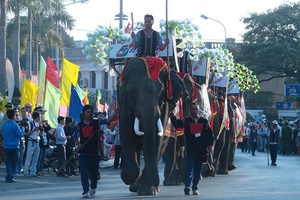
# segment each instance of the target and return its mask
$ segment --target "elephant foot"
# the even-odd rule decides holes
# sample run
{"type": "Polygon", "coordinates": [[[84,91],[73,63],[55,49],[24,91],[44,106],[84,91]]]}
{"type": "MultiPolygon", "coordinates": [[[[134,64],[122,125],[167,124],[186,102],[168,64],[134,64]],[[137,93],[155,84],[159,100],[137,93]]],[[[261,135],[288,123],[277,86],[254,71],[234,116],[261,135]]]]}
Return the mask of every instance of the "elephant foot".
{"type": "Polygon", "coordinates": [[[137,183],[135,183],[129,186],[129,191],[132,192],[137,192],[137,183]]]}
{"type": "Polygon", "coordinates": [[[177,180],[178,181],[173,180],[169,180],[165,179],[163,182],[164,187],[165,186],[180,185],[182,184],[181,181],[177,180]]]}
{"type": "Polygon", "coordinates": [[[230,165],[228,165],[228,170],[230,171],[236,169],[236,165],[232,164],[230,165]]]}
{"type": "Polygon", "coordinates": [[[159,191],[159,187],[155,187],[153,186],[150,188],[144,188],[138,187],[138,189],[137,194],[140,195],[157,195],[159,191]]]}
{"type": "Polygon", "coordinates": [[[217,174],[225,175],[228,175],[229,173],[227,169],[225,170],[219,170],[218,169],[217,174]]]}
{"type": "Polygon", "coordinates": [[[123,168],[121,172],[121,178],[126,185],[130,185],[135,184],[138,179],[141,175],[141,173],[139,169],[140,168],[135,169],[131,168],[132,169],[127,168],[123,168]]]}
{"type": "Polygon", "coordinates": [[[202,167],[201,175],[204,177],[214,176],[215,172],[215,168],[211,163],[210,165],[206,164],[207,165],[203,164],[202,167]]]}

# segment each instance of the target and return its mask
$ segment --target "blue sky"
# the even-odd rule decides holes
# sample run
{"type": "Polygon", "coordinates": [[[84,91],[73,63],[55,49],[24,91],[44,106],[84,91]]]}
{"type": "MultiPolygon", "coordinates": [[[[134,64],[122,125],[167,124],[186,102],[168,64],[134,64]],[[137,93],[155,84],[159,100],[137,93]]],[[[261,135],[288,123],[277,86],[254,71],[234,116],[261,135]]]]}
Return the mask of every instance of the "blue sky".
{"type": "MultiPolygon", "coordinates": [[[[203,36],[203,41],[224,41],[225,33],[223,26],[215,21],[202,19],[199,15],[203,14],[219,21],[225,26],[227,37],[235,38],[237,41],[241,41],[241,34],[244,33],[244,25],[240,20],[244,17],[248,17],[250,13],[254,12],[259,13],[265,12],[276,7],[287,1],[281,0],[197,0],[187,0],[183,1],[175,0],[168,0],[168,20],[187,19],[191,19],[194,23],[198,25],[203,36]]],[[[66,6],[67,10],[76,19],[76,27],[69,33],[77,40],[86,40],[86,36],[87,32],[93,32],[99,25],[103,26],[107,26],[111,25],[115,27],[119,27],[119,21],[114,20],[114,16],[120,12],[120,0],[111,0],[107,1],[101,0],[89,0],[89,3],[79,3],[66,6]]],[[[155,20],[154,29],[158,30],[159,21],[166,18],[166,0],[123,0],[123,10],[124,14],[128,15],[128,22],[131,22],[131,13],[133,13],[134,18],[134,22],[143,21],[143,16],[148,13],[154,15],[155,20]]],[[[290,0],[290,2],[298,2],[298,0],[290,0]]],[[[123,24],[127,24],[126,20],[123,24]]]]}

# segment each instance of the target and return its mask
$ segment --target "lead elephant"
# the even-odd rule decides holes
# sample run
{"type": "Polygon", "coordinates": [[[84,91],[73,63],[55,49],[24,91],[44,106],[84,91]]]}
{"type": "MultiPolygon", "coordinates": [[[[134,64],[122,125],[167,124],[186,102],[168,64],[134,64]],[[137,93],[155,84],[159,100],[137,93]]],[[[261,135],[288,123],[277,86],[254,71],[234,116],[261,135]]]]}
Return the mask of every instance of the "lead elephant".
{"type": "MultiPolygon", "coordinates": [[[[118,102],[120,107],[119,118],[119,127],[121,138],[121,143],[123,151],[123,156],[124,164],[121,173],[121,177],[124,183],[128,185],[136,184],[137,195],[156,195],[158,191],[159,182],[158,163],[163,150],[163,134],[168,117],[169,112],[168,103],[175,104],[180,97],[186,98],[187,94],[185,87],[182,81],[175,71],[170,72],[170,79],[168,79],[169,74],[166,65],[158,69],[150,69],[145,58],[132,58],[126,65],[119,80],[118,93],[118,102]],[[137,158],[137,148],[141,142],[143,145],[143,150],[145,166],[141,173],[140,165],[137,158]],[[172,93],[170,89],[170,84],[168,80],[171,80],[172,93]],[[151,77],[151,71],[157,76],[151,77]]],[[[162,62],[158,60],[155,62],[162,62]]]]}

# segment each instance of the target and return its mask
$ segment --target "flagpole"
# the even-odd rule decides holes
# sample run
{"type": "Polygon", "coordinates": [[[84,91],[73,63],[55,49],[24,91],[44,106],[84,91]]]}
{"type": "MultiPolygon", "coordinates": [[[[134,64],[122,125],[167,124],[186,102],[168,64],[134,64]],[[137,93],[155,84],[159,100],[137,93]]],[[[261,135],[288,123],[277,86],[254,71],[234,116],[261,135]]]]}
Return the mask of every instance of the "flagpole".
{"type": "MultiPolygon", "coordinates": [[[[168,0],[166,0],[166,38],[168,41],[168,0]]],[[[168,69],[170,75],[169,57],[169,45],[167,45],[167,63],[169,70],[168,69]]]]}

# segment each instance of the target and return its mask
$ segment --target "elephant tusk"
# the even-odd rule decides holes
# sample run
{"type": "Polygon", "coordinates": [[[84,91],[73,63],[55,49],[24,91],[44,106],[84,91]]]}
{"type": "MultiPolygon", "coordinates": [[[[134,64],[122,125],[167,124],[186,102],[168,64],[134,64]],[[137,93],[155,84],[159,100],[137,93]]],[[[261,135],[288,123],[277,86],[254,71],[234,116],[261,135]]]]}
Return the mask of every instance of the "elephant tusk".
{"type": "Polygon", "coordinates": [[[163,136],[163,128],[162,123],[160,118],[157,120],[158,132],[159,130],[158,134],[159,136],[163,136]]]}
{"type": "Polygon", "coordinates": [[[137,136],[138,135],[139,136],[144,135],[144,132],[141,132],[139,129],[139,125],[140,123],[138,118],[136,117],[135,116],[134,126],[134,130],[137,136]]]}

